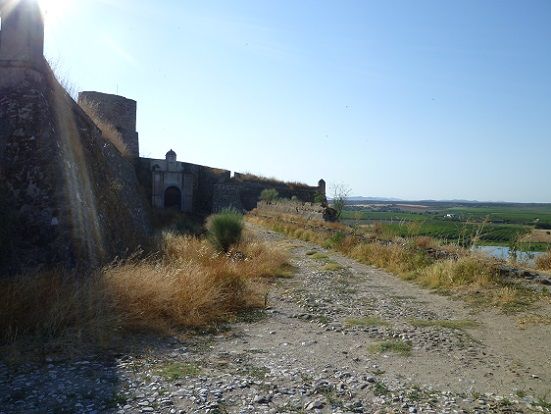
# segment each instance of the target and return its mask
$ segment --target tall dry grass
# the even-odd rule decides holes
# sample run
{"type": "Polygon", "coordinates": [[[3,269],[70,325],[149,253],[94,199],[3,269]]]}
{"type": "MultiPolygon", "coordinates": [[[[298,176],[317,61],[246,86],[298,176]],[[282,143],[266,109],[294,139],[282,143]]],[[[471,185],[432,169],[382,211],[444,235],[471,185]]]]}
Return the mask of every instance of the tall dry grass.
{"type": "Polygon", "coordinates": [[[475,255],[465,249],[455,246],[440,246],[437,242],[424,238],[395,239],[391,241],[379,238],[380,234],[373,233],[365,234],[358,234],[352,229],[337,223],[322,223],[287,217],[282,215],[276,217],[266,217],[252,216],[249,220],[295,238],[316,243],[339,252],[360,262],[387,270],[406,280],[411,280],[425,287],[460,296],[470,301],[485,305],[495,306],[507,311],[521,309],[542,298],[541,294],[523,287],[499,276],[499,267],[497,262],[490,258],[475,255]],[[436,248],[442,252],[441,258],[432,258],[427,251],[436,248]]]}
{"type": "Polygon", "coordinates": [[[113,264],[88,277],[83,277],[59,271],[0,280],[0,344],[11,344],[31,338],[40,343],[81,340],[92,345],[109,345],[129,332],[138,331],[166,333],[185,327],[202,327],[227,320],[240,310],[264,307],[266,286],[262,278],[276,275],[287,262],[286,253],[276,247],[248,239],[226,254],[217,252],[207,240],[165,233],[162,242],[162,254],[158,259],[138,260],[113,264]]]}
{"type": "Polygon", "coordinates": [[[551,249],[544,254],[540,256],[537,257],[536,262],[536,268],[540,270],[549,271],[551,271],[551,249]]]}

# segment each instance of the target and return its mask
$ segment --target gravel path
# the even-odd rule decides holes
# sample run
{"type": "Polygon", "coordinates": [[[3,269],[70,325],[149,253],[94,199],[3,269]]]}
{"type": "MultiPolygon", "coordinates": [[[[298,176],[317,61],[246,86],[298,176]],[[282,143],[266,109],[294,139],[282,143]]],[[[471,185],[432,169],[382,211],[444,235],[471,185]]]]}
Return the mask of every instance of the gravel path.
{"type": "Polygon", "coordinates": [[[551,412],[551,376],[550,325],[538,325],[519,329],[515,317],[491,311],[477,312],[463,303],[431,293],[383,272],[307,243],[285,240],[275,233],[255,229],[259,235],[274,243],[284,243],[289,247],[296,272],[294,278],[273,281],[266,311],[244,314],[238,322],[216,332],[187,338],[143,341],[135,352],[67,361],[47,359],[41,364],[30,363],[13,367],[0,364],[0,413],[92,412],[135,413],[388,413],[490,413],[551,412]]]}

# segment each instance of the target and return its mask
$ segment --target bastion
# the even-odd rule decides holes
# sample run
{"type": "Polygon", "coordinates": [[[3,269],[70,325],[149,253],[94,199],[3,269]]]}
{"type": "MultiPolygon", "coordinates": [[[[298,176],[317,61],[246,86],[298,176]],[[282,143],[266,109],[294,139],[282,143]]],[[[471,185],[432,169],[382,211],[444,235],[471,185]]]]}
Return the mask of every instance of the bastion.
{"type": "Polygon", "coordinates": [[[325,181],[320,180],[318,185],[291,184],[180,161],[175,151],[169,149],[164,159],[142,158],[139,153],[139,136],[137,130],[137,101],[120,96],[93,91],[81,92],[76,103],[58,82],[44,57],[44,24],[37,0],[0,0],[0,276],[54,265],[81,269],[85,273],[114,259],[125,257],[147,247],[152,238],[151,215],[156,209],[168,209],[201,217],[228,208],[246,211],[254,209],[262,191],[274,187],[282,197],[308,202],[325,198],[325,181]],[[100,130],[100,120],[103,128],[107,123],[121,138],[127,151],[115,146],[104,131],[100,130]],[[92,110],[95,120],[88,117],[92,110]]]}

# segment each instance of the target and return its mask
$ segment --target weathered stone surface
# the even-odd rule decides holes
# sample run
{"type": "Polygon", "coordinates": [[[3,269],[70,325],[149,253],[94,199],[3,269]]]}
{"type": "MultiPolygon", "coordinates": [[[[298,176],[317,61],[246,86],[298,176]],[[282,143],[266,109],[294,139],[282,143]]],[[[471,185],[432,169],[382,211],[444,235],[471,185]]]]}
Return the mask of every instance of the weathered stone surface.
{"type": "Polygon", "coordinates": [[[261,216],[266,214],[270,215],[277,214],[288,214],[301,217],[308,220],[333,221],[336,213],[334,209],[316,203],[283,201],[279,202],[267,202],[259,201],[257,205],[256,213],[261,216]]]}
{"type": "Polygon", "coordinates": [[[92,108],[101,119],[115,127],[120,134],[127,148],[128,156],[134,158],[139,157],[139,138],[136,130],[137,110],[137,102],[133,100],[121,96],[91,91],[79,92],[78,101],[79,104],[84,103],[92,108]]]}
{"type": "Polygon", "coordinates": [[[11,226],[3,234],[0,270],[11,272],[41,265],[61,264],[70,265],[98,265],[117,256],[131,253],[146,242],[150,227],[144,200],[136,190],[138,185],[133,165],[121,156],[113,146],[103,139],[98,129],[56,81],[45,63],[34,68],[22,68],[0,61],[0,195],[2,207],[11,218],[11,226]]]}

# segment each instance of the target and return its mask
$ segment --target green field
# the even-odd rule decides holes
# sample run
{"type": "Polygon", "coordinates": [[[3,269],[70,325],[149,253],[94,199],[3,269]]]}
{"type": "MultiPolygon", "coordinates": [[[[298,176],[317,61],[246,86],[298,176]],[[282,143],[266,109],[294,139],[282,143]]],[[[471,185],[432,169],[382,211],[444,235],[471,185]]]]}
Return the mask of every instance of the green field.
{"type": "Polygon", "coordinates": [[[458,215],[468,219],[482,221],[487,218],[492,222],[501,220],[505,223],[511,224],[534,225],[539,223],[544,224],[551,225],[551,207],[528,206],[524,207],[515,205],[514,207],[460,207],[450,208],[446,210],[449,213],[458,215]]]}
{"type": "Polygon", "coordinates": [[[424,211],[417,212],[401,211],[399,205],[362,207],[350,206],[343,213],[342,219],[349,224],[355,225],[378,224],[374,227],[385,237],[391,238],[396,237],[429,236],[450,243],[469,245],[476,239],[478,244],[505,245],[510,245],[514,244],[525,250],[546,250],[551,246],[547,243],[519,243],[519,239],[528,234],[535,228],[551,228],[551,206],[545,205],[532,205],[502,204],[491,206],[486,205],[456,206],[445,204],[441,205],[433,204],[424,211]]]}

